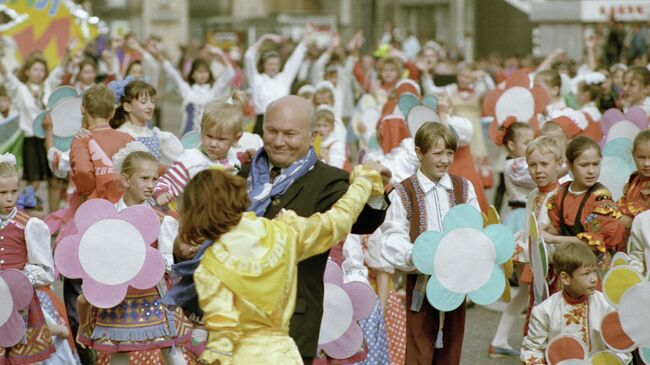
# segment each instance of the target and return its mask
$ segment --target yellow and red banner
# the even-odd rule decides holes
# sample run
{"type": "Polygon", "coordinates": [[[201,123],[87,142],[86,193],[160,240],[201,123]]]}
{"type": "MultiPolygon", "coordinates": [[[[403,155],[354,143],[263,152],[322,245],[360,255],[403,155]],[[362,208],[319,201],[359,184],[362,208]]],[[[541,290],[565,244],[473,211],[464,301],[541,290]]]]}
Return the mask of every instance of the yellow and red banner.
{"type": "Polygon", "coordinates": [[[82,8],[70,0],[0,0],[0,11],[5,13],[10,19],[9,23],[0,24],[0,34],[14,38],[16,46],[16,58],[20,64],[32,51],[42,51],[48,62],[49,67],[54,67],[59,64],[69,44],[74,40],[75,50],[81,49],[89,41],[95,38],[99,33],[97,25],[99,21],[96,17],[92,17],[82,8]]]}

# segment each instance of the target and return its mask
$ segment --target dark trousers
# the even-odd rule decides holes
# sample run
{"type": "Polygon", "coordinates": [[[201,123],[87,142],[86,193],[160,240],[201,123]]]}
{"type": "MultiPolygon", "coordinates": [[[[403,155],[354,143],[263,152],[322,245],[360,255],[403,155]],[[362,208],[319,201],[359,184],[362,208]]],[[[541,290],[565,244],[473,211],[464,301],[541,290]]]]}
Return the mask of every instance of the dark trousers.
{"type": "Polygon", "coordinates": [[[312,365],[312,363],[314,359],[313,357],[302,357],[302,358],[304,365],[312,365]]]}
{"type": "Polygon", "coordinates": [[[500,214],[503,203],[504,196],[506,192],[505,179],[503,171],[502,173],[499,173],[499,181],[495,191],[494,199],[493,204],[497,211],[498,213],[499,211],[500,214]]]}
{"type": "MultiPolygon", "coordinates": [[[[79,326],[79,318],[77,310],[77,299],[81,292],[81,285],[82,281],[79,279],[72,279],[64,278],[63,285],[64,302],[69,322],[73,336],[76,339],[79,326]]],[[[83,365],[92,365],[96,364],[96,353],[91,349],[85,348],[76,343],[75,343],[78,354],[83,365]]]]}
{"type": "Polygon", "coordinates": [[[440,320],[439,311],[432,307],[426,297],[419,312],[415,312],[411,310],[412,297],[416,279],[416,275],[407,275],[406,296],[407,305],[406,322],[406,365],[460,365],[465,323],[466,307],[465,302],[458,308],[450,312],[445,312],[443,329],[443,347],[436,350],[435,346],[440,320]]]}

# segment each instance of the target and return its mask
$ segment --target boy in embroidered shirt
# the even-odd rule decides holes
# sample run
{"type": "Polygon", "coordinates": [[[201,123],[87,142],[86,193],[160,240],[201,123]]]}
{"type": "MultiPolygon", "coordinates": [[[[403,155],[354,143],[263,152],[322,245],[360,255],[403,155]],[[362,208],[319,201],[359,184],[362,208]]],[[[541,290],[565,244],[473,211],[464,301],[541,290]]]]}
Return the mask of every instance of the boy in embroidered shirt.
{"type": "MultiPolygon", "coordinates": [[[[521,359],[525,365],[531,365],[546,364],[545,351],[550,341],[557,336],[564,335],[572,335],[583,341],[590,354],[607,350],[600,333],[602,320],[606,314],[615,310],[607,301],[602,293],[595,289],[598,281],[597,270],[597,261],[591,250],[584,242],[569,242],[560,246],[553,254],[553,261],[555,265],[555,271],[564,287],[562,291],[553,295],[533,309],[528,334],[523,340],[522,345],[521,359]]],[[[629,354],[616,353],[627,364],[631,358],[629,354]]]]}
{"type": "Polygon", "coordinates": [[[382,257],[394,267],[408,273],[406,287],[407,315],[407,326],[406,364],[459,364],[463,338],[466,306],[464,304],[454,311],[442,313],[432,307],[421,292],[415,289],[418,281],[426,280],[426,277],[417,273],[412,260],[412,251],[413,243],[420,234],[428,230],[442,231],[443,218],[454,204],[466,203],[480,210],[474,187],[467,179],[447,174],[457,148],[457,139],[448,127],[439,123],[425,123],[417,132],[415,138],[415,150],[421,165],[416,174],[399,183],[389,196],[391,203],[383,226],[382,257]],[[444,343],[442,348],[434,348],[439,328],[443,332],[444,343]]]}

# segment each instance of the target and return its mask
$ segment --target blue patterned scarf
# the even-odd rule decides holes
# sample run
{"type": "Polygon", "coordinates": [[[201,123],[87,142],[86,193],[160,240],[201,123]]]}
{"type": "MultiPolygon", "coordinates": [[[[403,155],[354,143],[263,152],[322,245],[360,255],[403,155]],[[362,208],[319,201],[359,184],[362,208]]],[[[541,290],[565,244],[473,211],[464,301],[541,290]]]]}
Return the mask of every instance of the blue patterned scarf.
{"type": "Polygon", "coordinates": [[[251,202],[250,211],[254,211],[257,216],[264,216],[266,209],[270,204],[272,198],[283,195],[294,182],[311,170],[317,161],[316,154],[312,146],[307,155],[293,163],[287,168],[271,183],[268,157],[265,150],[262,148],[254,155],[251,165],[251,169],[248,180],[249,189],[249,198],[251,202]]]}

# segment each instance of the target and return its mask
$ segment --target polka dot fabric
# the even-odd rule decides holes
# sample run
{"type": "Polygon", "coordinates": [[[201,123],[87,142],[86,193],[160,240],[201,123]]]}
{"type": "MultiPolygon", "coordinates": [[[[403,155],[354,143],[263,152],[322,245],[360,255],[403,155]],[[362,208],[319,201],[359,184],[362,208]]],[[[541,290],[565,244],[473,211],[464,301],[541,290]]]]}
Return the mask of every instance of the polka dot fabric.
{"type": "Polygon", "coordinates": [[[366,319],[359,321],[360,326],[361,326],[368,349],[367,359],[361,362],[357,363],[357,365],[367,365],[390,364],[390,357],[388,351],[388,343],[385,330],[383,314],[379,300],[377,300],[372,314],[366,319]]]}
{"type": "Polygon", "coordinates": [[[385,318],[386,328],[386,334],[388,342],[388,348],[392,365],[405,365],[406,335],[406,303],[404,294],[393,291],[390,292],[387,302],[385,318]]]}

